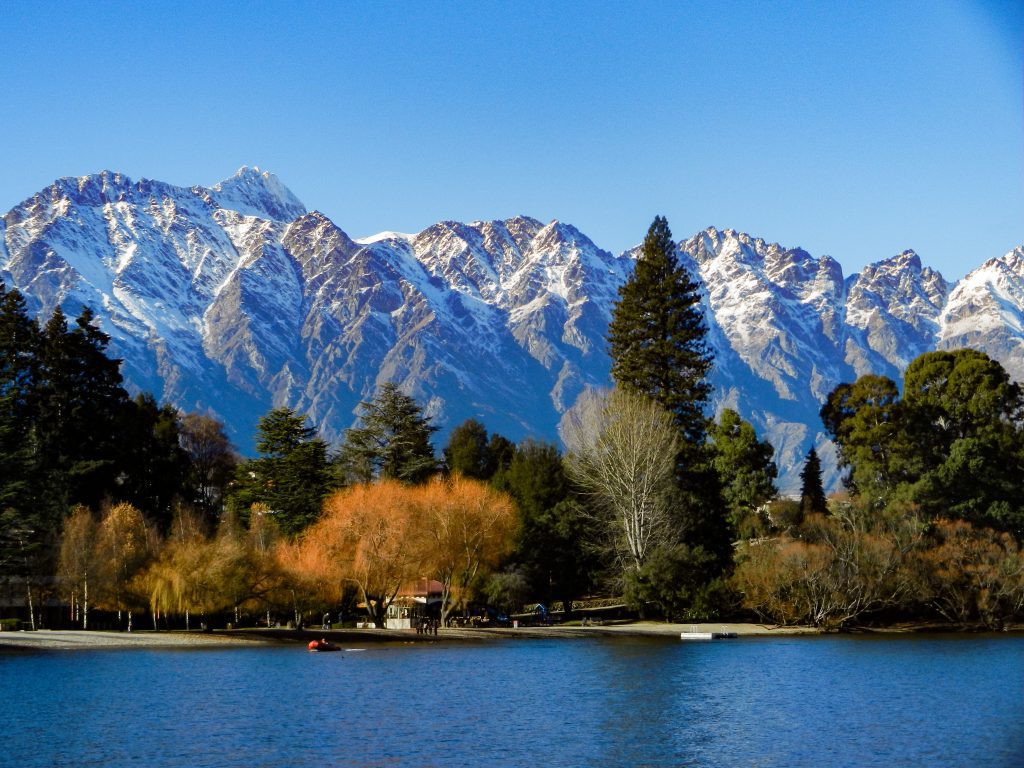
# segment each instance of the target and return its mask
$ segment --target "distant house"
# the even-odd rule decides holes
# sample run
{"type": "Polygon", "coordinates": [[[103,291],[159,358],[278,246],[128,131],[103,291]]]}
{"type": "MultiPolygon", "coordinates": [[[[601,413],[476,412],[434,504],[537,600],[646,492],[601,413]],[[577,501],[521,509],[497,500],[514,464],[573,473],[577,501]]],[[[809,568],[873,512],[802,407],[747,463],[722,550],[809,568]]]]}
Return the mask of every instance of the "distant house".
{"type": "Polygon", "coordinates": [[[394,600],[387,610],[385,627],[389,629],[407,629],[416,627],[416,622],[424,618],[439,618],[440,605],[442,598],[443,585],[437,580],[423,578],[402,586],[394,600]]]}

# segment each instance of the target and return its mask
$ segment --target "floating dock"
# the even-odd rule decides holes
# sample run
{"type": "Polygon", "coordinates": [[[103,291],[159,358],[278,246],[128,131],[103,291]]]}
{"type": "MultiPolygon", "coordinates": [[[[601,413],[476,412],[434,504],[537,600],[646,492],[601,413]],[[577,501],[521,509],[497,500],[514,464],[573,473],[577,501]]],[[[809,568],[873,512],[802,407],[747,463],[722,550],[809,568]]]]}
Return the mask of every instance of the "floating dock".
{"type": "Polygon", "coordinates": [[[716,632],[712,631],[698,631],[695,626],[692,630],[682,632],[680,635],[680,640],[707,640],[730,639],[738,637],[738,633],[735,632],[723,631],[716,632]]]}

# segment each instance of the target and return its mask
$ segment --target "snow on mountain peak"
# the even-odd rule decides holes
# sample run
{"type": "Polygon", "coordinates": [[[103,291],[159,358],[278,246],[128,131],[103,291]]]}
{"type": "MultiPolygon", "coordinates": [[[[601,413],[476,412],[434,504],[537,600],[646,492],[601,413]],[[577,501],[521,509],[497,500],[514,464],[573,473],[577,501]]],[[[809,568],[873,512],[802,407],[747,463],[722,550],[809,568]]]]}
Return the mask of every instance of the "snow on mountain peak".
{"type": "Polygon", "coordinates": [[[235,211],[242,214],[277,221],[291,221],[305,214],[307,210],[303,204],[274,174],[256,167],[242,166],[233,176],[209,188],[208,191],[213,200],[222,208],[235,211]]]}
{"type": "Polygon", "coordinates": [[[415,234],[404,233],[392,231],[384,231],[373,235],[353,240],[360,245],[369,245],[377,242],[386,241],[392,241],[411,242],[418,236],[415,234]]]}

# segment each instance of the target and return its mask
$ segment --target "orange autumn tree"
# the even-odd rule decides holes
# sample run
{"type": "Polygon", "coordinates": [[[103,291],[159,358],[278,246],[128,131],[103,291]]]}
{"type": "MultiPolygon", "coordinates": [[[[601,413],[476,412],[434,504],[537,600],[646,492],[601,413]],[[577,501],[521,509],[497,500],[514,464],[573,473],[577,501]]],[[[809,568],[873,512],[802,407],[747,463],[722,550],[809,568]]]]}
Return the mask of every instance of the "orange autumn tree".
{"type": "Polygon", "coordinates": [[[444,624],[452,610],[465,607],[471,598],[471,588],[482,572],[494,566],[512,549],[519,519],[512,501],[507,495],[484,483],[457,475],[450,478],[436,478],[427,485],[408,489],[421,518],[424,569],[442,584],[441,620],[444,624]]]}
{"type": "Polygon", "coordinates": [[[422,548],[423,534],[421,509],[411,501],[413,490],[396,481],[385,480],[375,483],[352,486],[329,497],[319,520],[306,531],[292,561],[294,569],[323,583],[332,582],[339,586],[346,582],[354,583],[376,627],[384,628],[386,612],[403,584],[420,576],[423,568],[422,548]]]}

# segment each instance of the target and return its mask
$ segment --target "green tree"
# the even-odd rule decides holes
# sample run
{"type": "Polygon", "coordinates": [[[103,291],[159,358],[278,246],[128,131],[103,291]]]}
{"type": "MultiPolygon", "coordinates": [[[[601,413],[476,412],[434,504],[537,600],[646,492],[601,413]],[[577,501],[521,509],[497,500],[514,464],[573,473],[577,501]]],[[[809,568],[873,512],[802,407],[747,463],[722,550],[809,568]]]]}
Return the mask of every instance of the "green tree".
{"type": "Polygon", "coordinates": [[[912,362],[905,373],[902,400],[894,383],[881,377],[862,377],[852,384],[842,384],[830,394],[822,413],[822,420],[838,446],[842,463],[849,467],[849,483],[853,490],[879,508],[895,500],[915,504],[923,518],[946,517],[966,519],[974,524],[1024,532],[1024,430],[1021,425],[1024,414],[1024,394],[999,363],[973,349],[924,353],[912,362]]]}
{"type": "Polygon", "coordinates": [[[827,513],[827,503],[823,487],[821,465],[820,460],[814,447],[812,447],[807,454],[804,467],[801,472],[801,497],[800,501],[801,511],[804,516],[815,513],[822,514],[827,513]]]}
{"type": "Polygon", "coordinates": [[[489,480],[496,470],[494,459],[491,455],[487,431],[484,425],[476,419],[468,419],[453,429],[449,437],[448,443],[443,452],[446,467],[449,472],[456,473],[468,478],[483,480],[489,480]]]}
{"type": "Polygon", "coordinates": [[[716,566],[708,570],[709,579],[731,562],[732,542],[718,475],[713,465],[713,457],[705,444],[708,422],[704,411],[711,389],[708,378],[713,363],[697,285],[678,256],[666,218],[656,216],[646,236],[633,275],[621,288],[608,330],[609,352],[612,359],[612,376],[618,386],[651,398],[670,413],[681,438],[676,463],[676,483],[678,492],[671,505],[674,517],[673,526],[678,541],[715,555],[716,566]]]}
{"type": "Polygon", "coordinates": [[[921,505],[924,514],[964,519],[973,523],[1024,532],[1024,392],[999,363],[975,349],[925,353],[913,361],[904,375],[904,398],[911,441],[921,462],[919,476],[902,495],[921,505]]]}
{"type": "Polygon", "coordinates": [[[286,406],[272,410],[261,418],[257,426],[256,447],[260,457],[241,464],[238,469],[235,495],[242,506],[247,509],[258,503],[266,505],[273,514],[282,533],[291,536],[303,530],[318,517],[324,500],[330,489],[326,443],[315,435],[315,430],[307,425],[304,417],[286,406]]]}
{"type": "Polygon", "coordinates": [[[581,504],[573,498],[558,449],[551,443],[526,439],[517,449],[507,470],[496,475],[493,484],[513,497],[521,518],[520,537],[512,560],[522,567],[515,571],[524,575],[529,585],[529,592],[548,605],[556,599],[562,601],[566,617],[572,614],[572,601],[586,592],[592,581],[592,572],[598,567],[589,540],[589,517],[581,504]]]}
{"type": "Polygon", "coordinates": [[[182,494],[188,469],[188,457],[181,445],[178,412],[169,404],[160,405],[150,393],[142,393],[129,403],[121,429],[122,438],[130,449],[124,453],[118,496],[139,508],[147,518],[156,525],[161,533],[166,533],[171,522],[173,502],[182,494]]]}
{"type": "Polygon", "coordinates": [[[770,443],[758,440],[754,427],[742,419],[736,411],[726,408],[722,413],[717,424],[712,426],[709,432],[713,445],[713,465],[719,476],[727,511],[734,529],[739,529],[743,521],[774,498],[778,492],[775,486],[777,469],[773,460],[774,448],[770,443]]]}
{"type": "Polygon", "coordinates": [[[708,620],[716,618],[727,608],[734,598],[722,578],[707,579],[707,572],[716,568],[716,556],[699,546],[692,547],[680,542],[667,542],[654,549],[641,568],[628,574],[624,586],[624,598],[643,615],[648,604],[654,604],[666,620],[708,620]]]}
{"type": "Polygon", "coordinates": [[[124,453],[132,448],[122,440],[121,430],[129,404],[128,395],[121,385],[120,361],[106,356],[109,337],[95,325],[93,312],[85,307],[70,330],[59,306],[44,328],[39,352],[40,380],[36,392],[38,407],[36,433],[38,454],[44,479],[46,505],[59,520],[75,502],[95,507],[108,495],[117,495],[117,482],[124,453]]]}
{"type": "Polygon", "coordinates": [[[29,317],[24,299],[17,290],[8,291],[0,281],[0,460],[5,470],[0,476],[0,509],[23,507],[33,490],[32,475],[34,457],[32,436],[34,388],[37,384],[37,351],[39,332],[37,324],[29,317]]]}
{"type": "Polygon", "coordinates": [[[707,330],[700,307],[698,287],[677,257],[675,244],[666,219],[658,215],[654,220],[645,238],[633,275],[619,290],[619,300],[614,309],[608,331],[609,351],[612,361],[612,376],[617,384],[650,397],[671,413],[682,438],[691,445],[700,445],[704,441],[707,422],[703,409],[711,390],[707,380],[713,358],[706,341],[707,330]]]}
{"type": "Polygon", "coordinates": [[[367,482],[377,479],[394,479],[409,483],[423,482],[437,471],[437,463],[431,443],[431,435],[435,430],[414,399],[401,392],[395,383],[384,383],[373,401],[363,402],[359,426],[346,430],[344,441],[338,459],[344,478],[358,482],[367,482]]]}
{"type": "Polygon", "coordinates": [[[841,384],[830,393],[821,412],[822,421],[838,447],[840,464],[850,470],[845,483],[854,492],[879,503],[889,498],[899,484],[915,474],[914,464],[917,448],[909,443],[905,413],[896,383],[883,376],[865,375],[852,384],[841,384]]]}
{"type": "Polygon", "coordinates": [[[37,563],[45,542],[47,529],[53,531],[55,520],[46,518],[38,502],[38,495],[42,486],[37,475],[37,452],[34,437],[35,407],[35,391],[38,381],[37,355],[39,338],[38,325],[29,317],[24,299],[15,289],[9,292],[0,282],[0,468],[0,577],[27,576],[37,563]]]}

